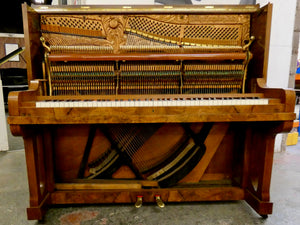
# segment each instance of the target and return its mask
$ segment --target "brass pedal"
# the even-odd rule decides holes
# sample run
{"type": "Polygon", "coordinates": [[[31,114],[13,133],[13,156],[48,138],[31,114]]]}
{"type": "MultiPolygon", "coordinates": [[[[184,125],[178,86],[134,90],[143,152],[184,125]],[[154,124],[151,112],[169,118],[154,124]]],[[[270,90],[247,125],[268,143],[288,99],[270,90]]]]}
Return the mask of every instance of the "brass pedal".
{"type": "Polygon", "coordinates": [[[163,208],[165,207],[165,205],[163,201],[162,200],[160,195],[155,195],[155,199],[158,207],[163,208]]]}
{"type": "Polygon", "coordinates": [[[142,206],[143,200],[143,196],[137,196],[137,200],[135,204],[136,209],[137,208],[140,208],[142,206]]]}

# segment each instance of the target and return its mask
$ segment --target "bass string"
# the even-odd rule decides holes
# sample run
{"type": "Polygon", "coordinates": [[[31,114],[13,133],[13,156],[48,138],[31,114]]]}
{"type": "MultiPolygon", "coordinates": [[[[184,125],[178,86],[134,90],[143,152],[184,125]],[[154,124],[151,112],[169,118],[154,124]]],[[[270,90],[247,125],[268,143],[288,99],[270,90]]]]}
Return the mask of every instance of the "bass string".
{"type": "MultiPolygon", "coordinates": [[[[126,125],[128,126],[118,126],[112,127],[111,132],[112,136],[113,135],[115,140],[119,146],[118,146],[122,152],[126,151],[126,153],[130,152],[130,148],[132,148],[132,142],[134,135],[132,126],[126,125]]],[[[129,155],[130,157],[130,154],[129,155]]]]}
{"type": "Polygon", "coordinates": [[[138,150],[142,147],[145,142],[152,134],[148,132],[147,132],[140,126],[131,125],[128,125],[124,126],[117,126],[111,129],[112,134],[117,143],[119,144],[122,152],[126,152],[126,153],[130,158],[132,161],[133,157],[137,158],[140,163],[137,163],[136,167],[138,168],[142,168],[146,166],[143,162],[143,156],[139,154],[137,154],[138,150]]]}

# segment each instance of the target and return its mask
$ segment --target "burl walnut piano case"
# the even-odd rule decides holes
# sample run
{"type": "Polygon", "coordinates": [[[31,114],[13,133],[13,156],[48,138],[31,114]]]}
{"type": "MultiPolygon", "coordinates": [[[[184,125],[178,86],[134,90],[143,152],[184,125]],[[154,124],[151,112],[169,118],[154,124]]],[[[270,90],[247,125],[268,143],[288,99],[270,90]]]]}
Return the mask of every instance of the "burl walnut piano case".
{"type": "Polygon", "coordinates": [[[152,203],[162,207],[169,202],[183,202],[245,200],[259,215],[266,216],[272,213],[272,203],[269,196],[273,158],[274,138],[277,133],[289,131],[292,126],[295,95],[293,91],[266,88],[269,41],[272,5],[229,6],[31,6],[23,4],[23,14],[29,89],[25,91],[9,93],[9,122],[12,133],[24,138],[30,197],[27,219],[42,219],[48,206],[66,204],[130,203],[137,207],[152,203]]]}

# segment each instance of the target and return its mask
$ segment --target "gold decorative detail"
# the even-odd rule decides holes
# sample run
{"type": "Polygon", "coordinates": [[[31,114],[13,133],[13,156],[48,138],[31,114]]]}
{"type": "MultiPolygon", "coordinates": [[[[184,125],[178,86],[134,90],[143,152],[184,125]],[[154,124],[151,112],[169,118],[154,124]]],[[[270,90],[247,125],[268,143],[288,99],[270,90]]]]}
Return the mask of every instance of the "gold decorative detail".
{"type": "Polygon", "coordinates": [[[245,46],[244,44],[243,49],[244,51],[249,50],[250,45],[252,44],[255,39],[255,37],[253,36],[251,36],[249,41],[245,46]]]}
{"type": "Polygon", "coordinates": [[[123,32],[124,30],[125,20],[123,16],[117,15],[103,15],[101,18],[103,23],[104,29],[106,33],[106,37],[107,39],[112,45],[114,49],[114,53],[118,53],[119,51],[119,46],[126,43],[126,39],[123,32]]]}
{"type": "Polygon", "coordinates": [[[46,45],[46,42],[44,37],[40,37],[40,40],[42,44],[46,51],[46,52],[50,52],[51,51],[50,47],[46,45]]]}
{"type": "Polygon", "coordinates": [[[117,28],[118,24],[118,21],[113,19],[114,20],[111,20],[109,24],[111,26],[109,27],[113,29],[117,28]]]}

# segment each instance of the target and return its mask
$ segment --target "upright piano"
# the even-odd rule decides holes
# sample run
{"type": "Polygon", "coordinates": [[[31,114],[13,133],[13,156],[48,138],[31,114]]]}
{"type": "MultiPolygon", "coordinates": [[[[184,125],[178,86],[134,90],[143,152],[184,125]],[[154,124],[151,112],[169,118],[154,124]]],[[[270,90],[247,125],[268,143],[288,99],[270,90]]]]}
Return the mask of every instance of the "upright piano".
{"type": "Polygon", "coordinates": [[[264,217],[272,213],[272,203],[269,196],[273,157],[274,140],[277,133],[290,131],[294,117],[295,94],[292,90],[266,88],[272,4],[262,7],[258,5],[196,6],[30,6],[23,4],[23,13],[26,56],[29,87],[27,91],[13,92],[9,95],[9,122],[12,133],[24,138],[30,197],[30,203],[27,211],[28,219],[42,219],[48,207],[61,204],[72,204],[129,203],[138,208],[145,204],[157,204],[160,208],[171,202],[186,202],[244,200],[259,214],[264,217]]]}

